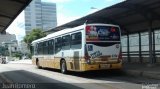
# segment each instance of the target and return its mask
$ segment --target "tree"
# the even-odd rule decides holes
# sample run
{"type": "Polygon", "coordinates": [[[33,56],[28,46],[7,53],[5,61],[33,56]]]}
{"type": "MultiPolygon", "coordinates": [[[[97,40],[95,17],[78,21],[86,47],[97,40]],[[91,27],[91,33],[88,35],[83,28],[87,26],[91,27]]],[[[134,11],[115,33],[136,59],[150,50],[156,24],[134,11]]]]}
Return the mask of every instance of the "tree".
{"type": "Polygon", "coordinates": [[[29,48],[31,52],[31,45],[32,41],[34,41],[35,40],[46,36],[47,35],[43,32],[42,31],[41,29],[35,28],[37,29],[33,29],[30,33],[25,36],[23,40],[25,40],[23,41],[27,44],[28,50],[29,48]]]}
{"type": "Polygon", "coordinates": [[[20,52],[14,52],[13,54],[12,52],[12,57],[16,57],[20,59],[21,59],[23,54],[20,52]]]}

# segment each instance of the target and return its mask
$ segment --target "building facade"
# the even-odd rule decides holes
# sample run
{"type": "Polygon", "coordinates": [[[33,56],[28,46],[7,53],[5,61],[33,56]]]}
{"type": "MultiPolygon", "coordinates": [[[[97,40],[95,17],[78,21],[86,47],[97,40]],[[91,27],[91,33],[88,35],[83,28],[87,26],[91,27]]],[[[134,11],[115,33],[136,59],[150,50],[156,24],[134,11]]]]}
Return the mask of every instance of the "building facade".
{"type": "Polygon", "coordinates": [[[16,37],[16,35],[15,34],[11,34],[8,33],[4,34],[0,34],[0,45],[3,45],[5,43],[17,42],[16,37]]]}
{"type": "Polygon", "coordinates": [[[18,46],[18,44],[16,39],[16,35],[15,34],[11,34],[8,33],[4,34],[0,34],[0,49],[4,48],[3,49],[5,50],[0,50],[0,55],[6,55],[6,51],[7,53],[8,51],[10,56],[12,52],[18,52],[19,51],[18,46]]]}
{"type": "Polygon", "coordinates": [[[25,28],[26,34],[31,31],[31,30],[35,28],[39,28],[43,30],[44,31],[48,30],[57,26],[57,22],[56,9],[56,5],[55,3],[43,2],[40,0],[34,0],[30,3],[31,4],[27,6],[25,10],[25,28]]]}
{"type": "Polygon", "coordinates": [[[29,54],[30,52],[28,48],[27,49],[27,45],[24,41],[20,41],[19,43],[19,47],[22,54],[29,54]]]}

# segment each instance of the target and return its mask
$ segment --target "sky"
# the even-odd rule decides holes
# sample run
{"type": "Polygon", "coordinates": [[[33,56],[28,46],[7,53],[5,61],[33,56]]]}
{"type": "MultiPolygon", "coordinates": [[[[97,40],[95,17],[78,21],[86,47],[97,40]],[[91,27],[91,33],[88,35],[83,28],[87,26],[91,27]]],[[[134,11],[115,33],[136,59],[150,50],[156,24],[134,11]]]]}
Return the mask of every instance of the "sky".
{"type": "MultiPolygon", "coordinates": [[[[58,26],[74,20],[82,17],[97,11],[102,9],[106,7],[108,7],[117,3],[124,1],[125,0],[43,0],[41,1],[47,2],[56,3],[57,9],[57,20],[58,26]]],[[[25,35],[24,16],[24,11],[22,11],[13,22],[7,29],[8,30],[5,30],[11,34],[15,34],[18,41],[24,40],[23,39],[23,38],[25,35]]]]}

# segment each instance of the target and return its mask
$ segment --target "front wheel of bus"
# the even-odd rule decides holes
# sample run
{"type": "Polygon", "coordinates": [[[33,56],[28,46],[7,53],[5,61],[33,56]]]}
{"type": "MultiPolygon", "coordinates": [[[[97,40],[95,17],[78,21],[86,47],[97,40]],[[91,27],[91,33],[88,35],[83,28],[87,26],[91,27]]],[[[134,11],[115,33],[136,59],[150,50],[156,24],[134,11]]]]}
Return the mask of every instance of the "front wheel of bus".
{"type": "Polygon", "coordinates": [[[67,69],[65,60],[62,60],[61,63],[61,73],[66,74],[67,73],[67,69]]]}

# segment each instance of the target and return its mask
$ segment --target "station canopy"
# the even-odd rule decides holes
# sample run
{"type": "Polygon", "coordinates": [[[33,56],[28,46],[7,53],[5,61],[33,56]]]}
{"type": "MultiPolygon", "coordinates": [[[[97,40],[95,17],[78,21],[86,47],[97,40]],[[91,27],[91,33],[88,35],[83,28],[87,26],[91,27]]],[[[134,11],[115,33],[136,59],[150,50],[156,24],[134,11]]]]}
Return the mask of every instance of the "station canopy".
{"type": "Polygon", "coordinates": [[[88,15],[70,22],[54,28],[48,31],[51,32],[58,31],[66,28],[70,28],[81,25],[85,23],[86,20],[87,22],[88,23],[102,23],[115,24],[120,26],[122,30],[122,35],[131,34],[139,32],[142,32],[147,31],[152,27],[152,29],[155,29],[160,28],[160,0],[127,0],[109,7],[107,7],[94,13],[88,15]]]}
{"type": "Polygon", "coordinates": [[[1,0],[0,3],[0,33],[6,32],[5,31],[8,27],[14,20],[23,10],[31,1],[32,0],[1,0]]]}

